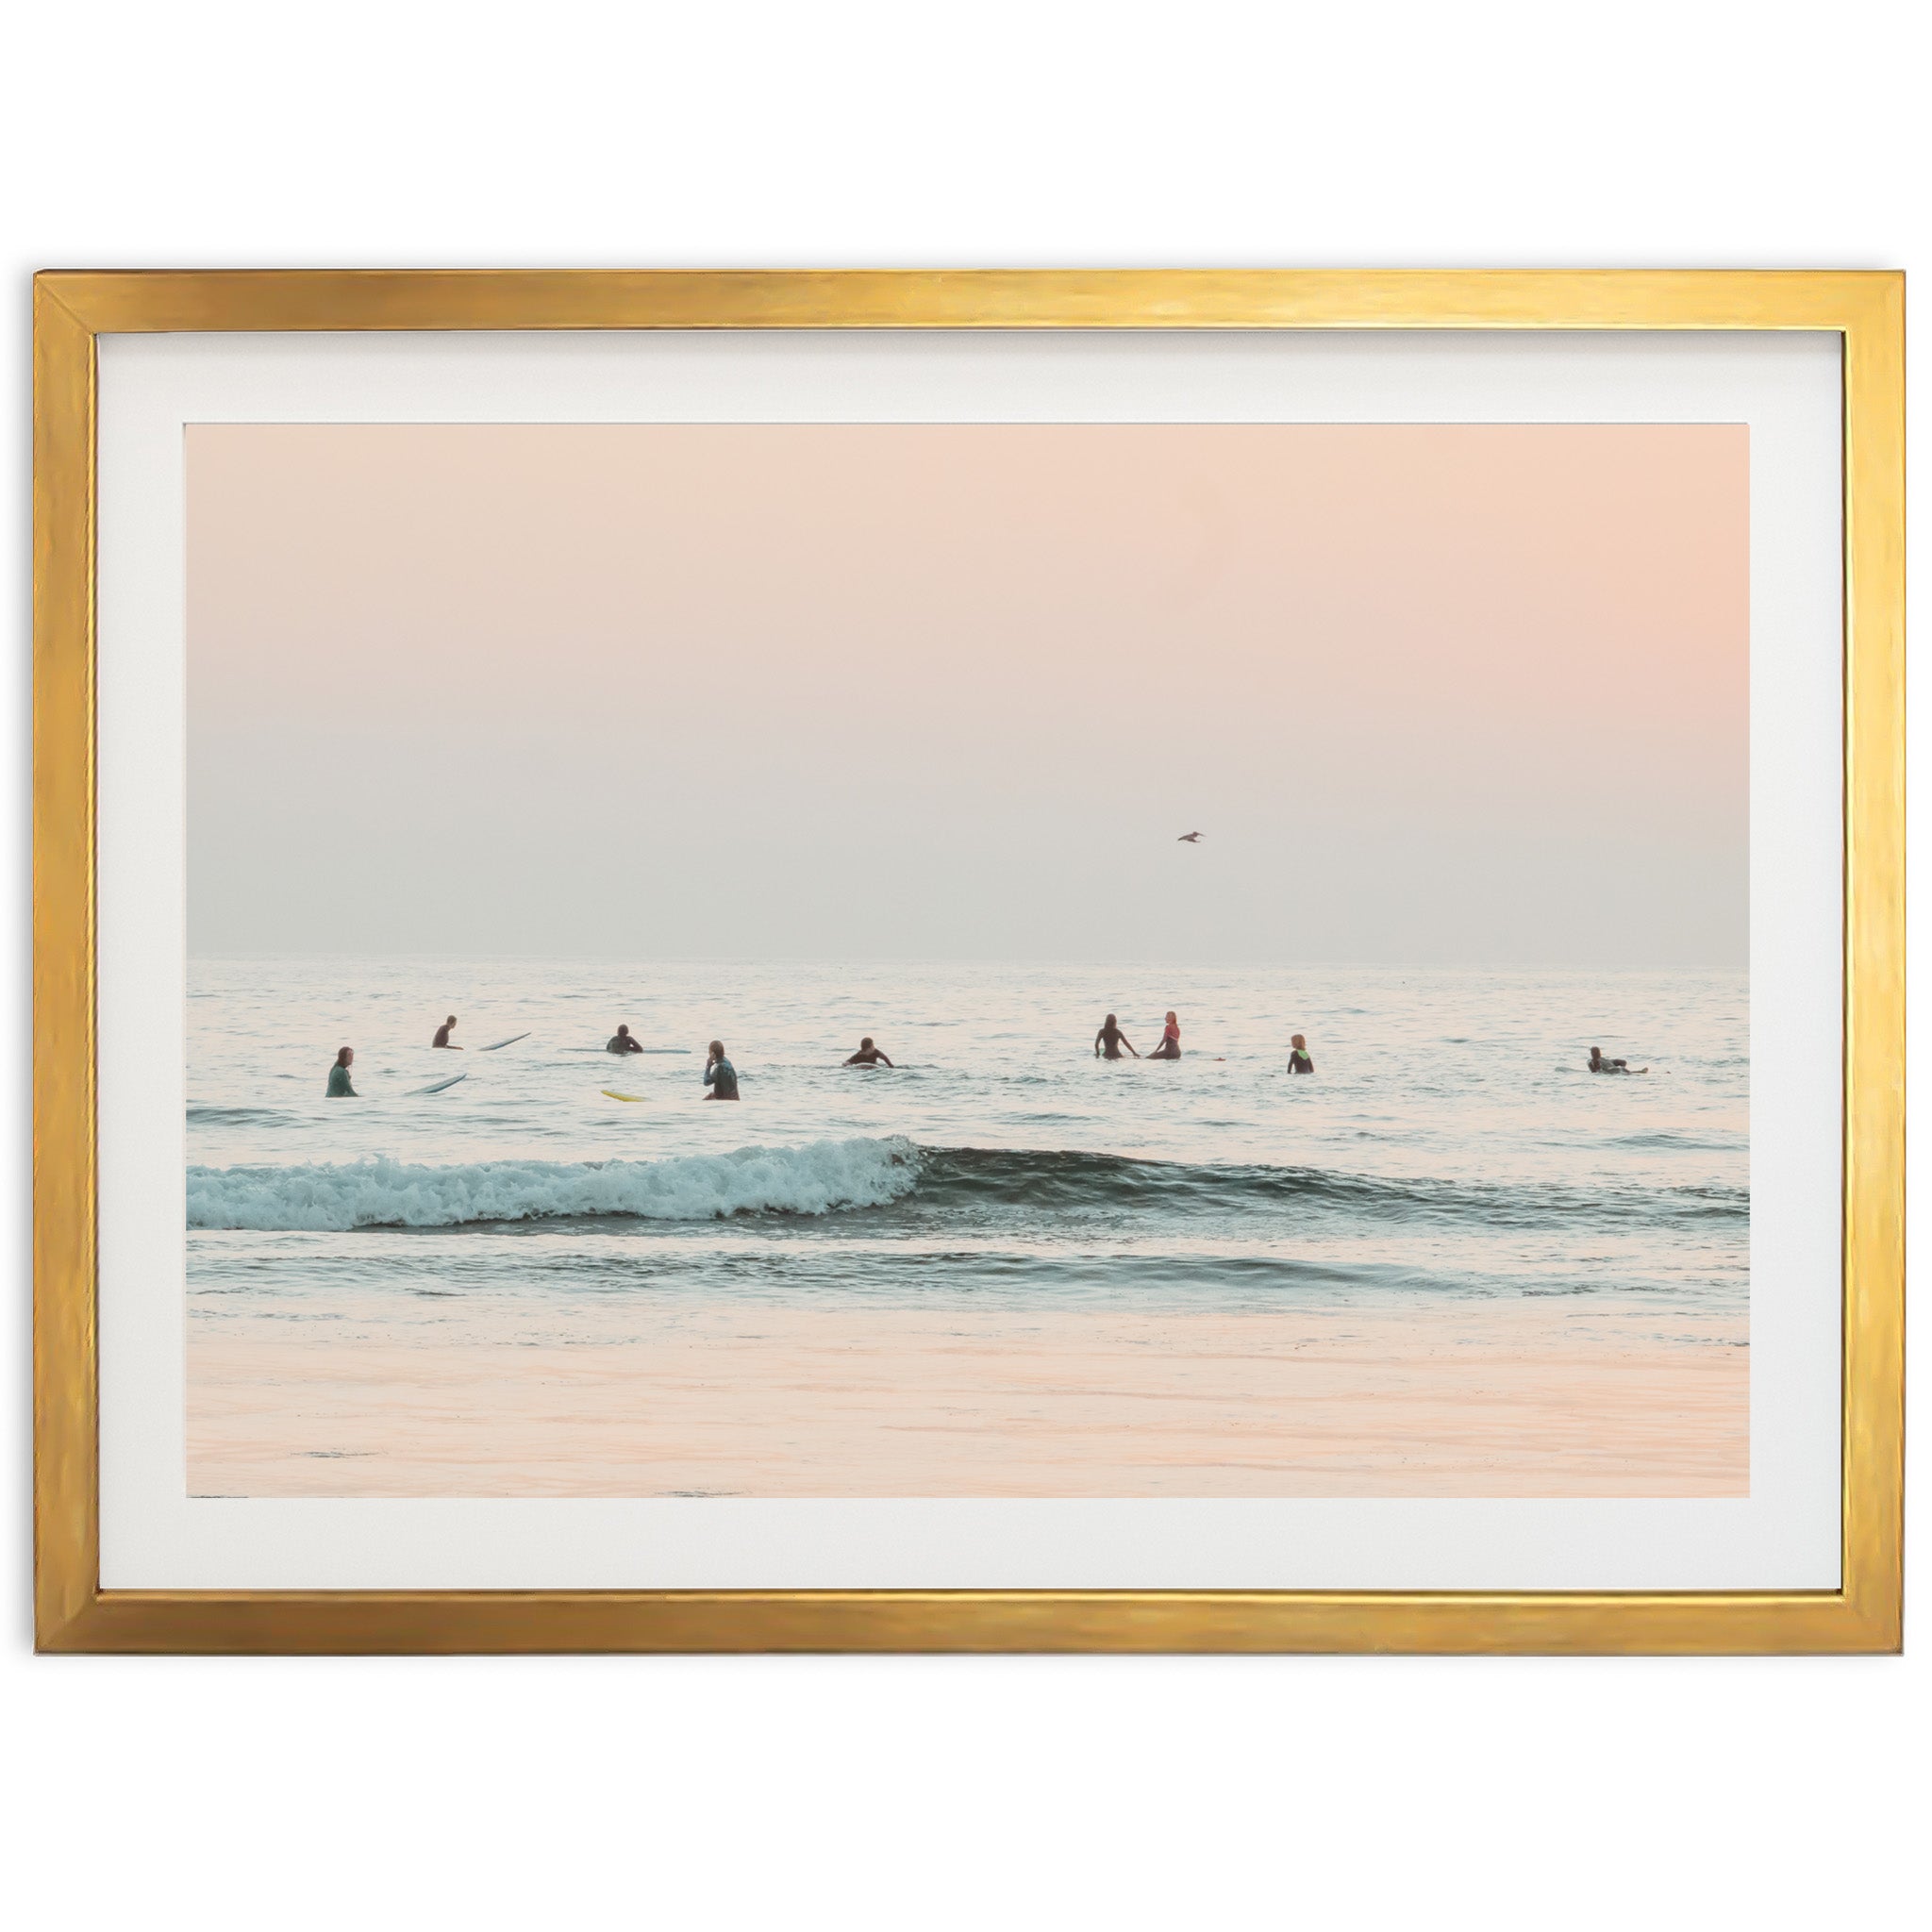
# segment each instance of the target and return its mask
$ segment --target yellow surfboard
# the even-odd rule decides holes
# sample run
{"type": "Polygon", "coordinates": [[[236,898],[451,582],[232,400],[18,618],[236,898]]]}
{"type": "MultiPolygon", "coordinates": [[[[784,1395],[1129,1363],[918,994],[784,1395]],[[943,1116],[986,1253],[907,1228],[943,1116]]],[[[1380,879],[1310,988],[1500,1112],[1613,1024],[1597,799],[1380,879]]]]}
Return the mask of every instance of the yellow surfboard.
{"type": "Polygon", "coordinates": [[[641,1102],[644,1096],[621,1092],[614,1090],[600,1090],[608,1097],[623,1102],[641,1102]]]}

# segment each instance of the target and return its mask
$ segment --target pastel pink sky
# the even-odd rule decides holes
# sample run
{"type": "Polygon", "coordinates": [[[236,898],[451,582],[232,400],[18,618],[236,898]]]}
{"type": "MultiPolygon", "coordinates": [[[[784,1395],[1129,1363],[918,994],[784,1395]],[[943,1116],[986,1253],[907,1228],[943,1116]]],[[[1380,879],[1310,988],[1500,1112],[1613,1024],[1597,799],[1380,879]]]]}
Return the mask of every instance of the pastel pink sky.
{"type": "Polygon", "coordinates": [[[899,956],[1742,966],[1746,953],[1748,537],[1747,431],[1736,425],[820,425],[233,426],[189,430],[190,902],[193,950],[882,957],[899,956]]]}

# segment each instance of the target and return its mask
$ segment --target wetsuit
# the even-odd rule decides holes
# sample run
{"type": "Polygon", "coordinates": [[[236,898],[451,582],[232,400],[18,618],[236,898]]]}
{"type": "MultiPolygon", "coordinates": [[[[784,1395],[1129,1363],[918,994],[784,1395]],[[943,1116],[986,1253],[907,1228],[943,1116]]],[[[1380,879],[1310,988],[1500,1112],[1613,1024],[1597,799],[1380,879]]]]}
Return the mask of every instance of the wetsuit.
{"type": "Polygon", "coordinates": [[[1295,1074],[1311,1074],[1314,1071],[1312,1059],[1306,1050],[1301,1048],[1291,1048],[1288,1071],[1295,1074]]]}
{"type": "Polygon", "coordinates": [[[894,1065],[882,1051],[874,1048],[858,1050],[842,1064],[849,1066],[874,1066],[882,1063],[890,1068],[894,1065]]]}
{"type": "Polygon", "coordinates": [[[332,1066],[329,1072],[325,1097],[358,1097],[351,1084],[349,1069],[339,1062],[332,1066]]]}
{"type": "Polygon", "coordinates": [[[434,1048],[446,1048],[450,1046],[449,1036],[449,1027],[446,1023],[437,1028],[432,1043],[434,1048]]]}
{"type": "Polygon", "coordinates": [[[736,1072],[728,1058],[722,1058],[708,1065],[704,1075],[704,1084],[713,1090],[708,1098],[718,1100],[736,1100],[740,1098],[736,1072]]]}

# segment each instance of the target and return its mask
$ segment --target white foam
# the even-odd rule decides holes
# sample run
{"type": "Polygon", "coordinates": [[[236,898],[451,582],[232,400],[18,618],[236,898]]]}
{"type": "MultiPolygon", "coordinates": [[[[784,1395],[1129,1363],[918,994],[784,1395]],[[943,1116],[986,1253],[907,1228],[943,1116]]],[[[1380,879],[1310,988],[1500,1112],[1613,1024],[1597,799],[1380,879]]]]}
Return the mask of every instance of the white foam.
{"type": "Polygon", "coordinates": [[[221,1169],[191,1167],[187,1178],[187,1225],[206,1229],[341,1231],[377,1225],[445,1226],[475,1222],[607,1215],[674,1221],[703,1220],[764,1210],[820,1215],[837,1208],[884,1206],[909,1191],[918,1179],[917,1151],[908,1140],[885,1139],[824,1140],[791,1148],[747,1147],[724,1155],[691,1156],[654,1162],[555,1162],[505,1160],[431,1167],[382,1159],[349,1164],[221,1169]]]}

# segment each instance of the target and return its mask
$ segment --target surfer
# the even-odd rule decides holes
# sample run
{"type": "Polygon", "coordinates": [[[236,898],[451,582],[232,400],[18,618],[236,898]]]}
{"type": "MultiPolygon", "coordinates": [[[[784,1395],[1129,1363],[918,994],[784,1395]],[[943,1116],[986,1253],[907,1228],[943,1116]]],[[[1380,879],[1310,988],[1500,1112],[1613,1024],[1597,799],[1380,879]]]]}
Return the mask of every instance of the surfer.
{"type": "Polygon", "coordinates": [[[1177,1060],[1182,1056],[1179,1042],[1180,1033],[1176,1013],[1170,1009],[1165,1015],[1165,1025],[1160,1044],[1148,1055],[1149,1059],[1177,1060]]]}
{"type": "Polygon", "coordinates": [[[1117,1060],[1122,1057],[1120,1049],[1123,1045],[1135,1058],[1141,1057],[1120,1029],[1115,1014],[1109,1012],[1095,1037],[1094,1051],[1095,1057],[1104,1057],[1109,1060],[1117,1060]]]}
{"type": "Polygon", "coordinates": [[[872,1038],[868,1036],[862,1038],[858,1050],[841,1064],[847,1066],[874,1066],[882,1064],[891,1069],[894,1064],[888,1056],[876,1048],[872,1038]]]}
{"type": "Polygon", "coordinates": [[[451,1015],[436,1030],[432,1042],[432,1047],[440,1049],[464,1050],[450,1040],[450,1033],[457,1024],[457,1016],[451,1015]]]}
{"type": "Polygon", "coordinates": [[[1312,1059],[1307,1050],[1305,1036],[1299,1032],[1291,1036],[1291,1047],[1288,1070],[1293,1074],[1312,1074],[1315,1071],[1312,1059]]]}
{"type": "Polygon", "coordinates": [[[724,1043],[714,1039],[709,1044],[708,1060],[704,1075],[704,1084],[712,1091],[703,1096],[708,1100],[736,1100],[740,1098],[735,1069],[725,1056],[724,1043]]]}
{"type": "Polygon", "coordinates": [[[1594,1074],[1643,1074],[1648,1072],[1647,1067],[1631,1069],[1624,1058],[1607,1058],[1603,1056],[1599,1047],[1593,1045],[1590,1051],[1589,1070],[1594,1074]]]}
{"type": "Polygon", "coordinates": [[[640,1054],[644,1050],[630,1033],[627,1024],[620,1024],[614,1036],[607,1042],[606,1051],[616,1055],[640,1054]]]}
{"type": "Polygon", "coordinates": [[[341,1048],[329,1072],[325,1097],[359,1097],[351,1084],[349,1070],[354,1058],[353,1049],[346,1046],[341,1048]]]}

